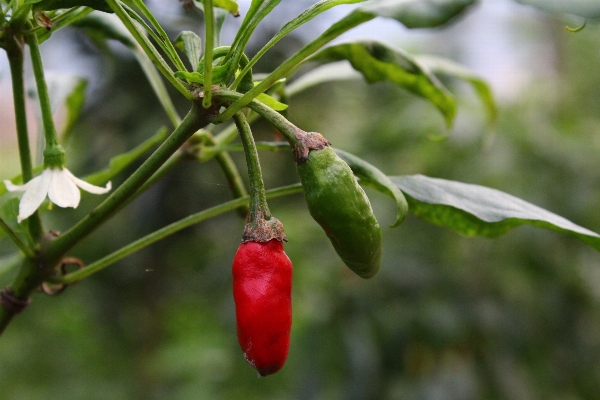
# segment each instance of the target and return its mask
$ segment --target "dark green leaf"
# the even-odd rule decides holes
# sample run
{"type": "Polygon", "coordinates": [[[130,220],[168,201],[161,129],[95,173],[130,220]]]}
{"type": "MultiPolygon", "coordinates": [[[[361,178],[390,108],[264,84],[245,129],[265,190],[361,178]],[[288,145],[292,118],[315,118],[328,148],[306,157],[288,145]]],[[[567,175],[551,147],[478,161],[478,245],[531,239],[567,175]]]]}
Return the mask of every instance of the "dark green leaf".
{"type": "Polygon", "coordinates": [[[397,215],[396,220],[391,226],[396,228],[404,219],[408,211],[408,205],[405,196],[391,180],[388,176],[371,164],[354,155],[338,149],[334,149],[337,154],[349,165],[355,175],[360,178],[360,182],[373,188],[391,197],[396,201],[397,207],[397,215]]]}
{"type": "Polygon", "coordinates": [[[566,219],[511,195],[497,190],[481,186],[434,178],[419,175],[390,177],[391,179],[407,196],[410,211],[424,220],[437,225],[447,227],[467,236],[497,237],[522,224],[528,224],[573,235],[600,252],[600,235],[587,229],[577,225],[566,219]]]}
{"type": "Polygon", "coordinates": [[[182,31],[177,37],[174,42],[174,46],[186,54],[191,65],[193,72],[197,68],[201,58],[202,52],[202,40],[198,35],[191,31],[182,31]]]}
{"type": "Polygon", "coordinates": [[[456,110],[456,106],[454,98],[435,76],[420,66],[416,60],[399,49],[392,48],[384,44],[374,41],[354,41],[330,46],[314,54],[310,59],[324,62],[344,60],[348,60],[356,70],[360,71],[368,82],[372,83],[387,80],[425,98],[435,105],[443,114],[448,125],[452,123],[456,110]]]}
{"type": "Polygon", "coordinates": [[[594,19],[600,18],[600,1],[596,0],[515,0],[520,3],[533,6],[549,12],[571,14],[585,18],[594,19]]]}
{"type": "Polygon", "coordinates": [[[488,115],[488,120],[491,125],[497,120],[497,107],[491,89],[483,79],[461,65],[451,60],[436,56],[428,55],[420,55],[415,57],[418,62],[436,75],[442,75],[463,80],[471,84],[485,107],[488,115]]]}
{"type": "Polygon", "coordinates": [[[377,16],[396,19],[408,28],[430,28],[439,26],[446,23],[464,11],[468,7],[476,2],[476,0],[370,0],[359,7],[359,10],[377,16]]]}
{"type": "Polygon", "coordinates": [[[33,11],[47,11],[59,9],[76,7],[83,6],[89,7],[103,12],[112,13],[111,9],[108,5],[105,0],[42,0],[37,2],[33,6],[33,11]]]}

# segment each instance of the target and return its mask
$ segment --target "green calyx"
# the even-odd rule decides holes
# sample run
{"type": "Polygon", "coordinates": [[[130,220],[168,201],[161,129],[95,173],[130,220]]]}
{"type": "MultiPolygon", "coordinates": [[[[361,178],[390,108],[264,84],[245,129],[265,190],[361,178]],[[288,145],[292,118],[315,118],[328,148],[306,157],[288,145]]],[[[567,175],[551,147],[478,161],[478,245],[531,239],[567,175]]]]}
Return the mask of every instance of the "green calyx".
{"type": "Polygon", "coordinates": [[[57,168],[61,169],[65,167],[66,163],[65,158],[65,152],[62,146],[58,144],[45,148],[43,155],[44,159],[44,169],[52,169],[57,168]]]}
{"type": "Polygon", "coordinates": [[[305,161],[298,163],[298,172],[304,191],[309,211],[314,220],[322,227],[330,240],[335,250],[342,260],[351,270],[361,277],[367,279],[373,277],[379,270],[381,255],[382,232],[365,192],[360,186],[350,168],[328,145],[319,150],[310,150],[305,161]]]}

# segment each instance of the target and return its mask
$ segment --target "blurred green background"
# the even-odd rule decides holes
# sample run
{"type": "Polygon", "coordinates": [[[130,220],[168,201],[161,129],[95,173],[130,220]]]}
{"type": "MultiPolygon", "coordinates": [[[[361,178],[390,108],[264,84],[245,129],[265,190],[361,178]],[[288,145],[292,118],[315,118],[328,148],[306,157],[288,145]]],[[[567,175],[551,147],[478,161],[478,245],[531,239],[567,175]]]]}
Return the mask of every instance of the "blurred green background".
{"type": "MultiPolygon", "coordinates": [[[[28,310],[14,320],[0,340],[0,400],[73,399],[450,399],[598,399],[600,391],[600,255],[574,238],[525,226],[496,239],[464,238],[449,230],[431,226],[410,215],[399,228],[388,228],[394,217],[394,203],[379,193],[366,188],[384,231],[383,263],[380,273],[368,282],[353,275],[337,257],[324,233],[310,217],[301,194],[270,201],[271,212],[285,224],[287,236],[286,252],[294,263],[292,344],[286,366],[276,374],[260,380],[245,361],[237,343],[230,267],[245,222],[233,212],[194,226],[125,259],[55,297],[37,294],[28,310]]],[[[390,175],[420,174],[494,187],[522,198],[593,230],[600,231],[600,38],[598,25],[590,23],[581,33],[568,33],[563,26],[577,23],[512,4],[503,18],[505,41],[483,43],[481,20],[491,16],[482,5],[449,28],[413,34],[399,28],[386,40],[414,53],[434,52],[477,67],[495,86],[501,111],[496,127],[486,126],[483,108],[466,83],[447,81],[460,103],[456,126],[447,133],[441,117],[430,104],[388,83],[369,86],[361,81],[328,83],[290,99],[289,119],[304,129],[322,132],[335,146],[359,155],[390,175]],[[488,53],[487,63],[478,64],[477,51],[488,53]],[[493,47],[504,42],[509,51],[493,47]]],[[[134,59],[116,45],[109,59],[77,32],[66,30],[47,43],[64,41],[76,56],[95,66],[96,80],[89,93],[88,105],[68,147],[70,169],[81,177],[105,166],[109,158],[136,145],[168,122],[134,59]]],[[[183,164],[80,245],[71,253],[88,263],[174,220],[230,199],[228,187],[216,163],[183,164]]],[[[291,156],[283,152],[260,152],[267,188],[298,181],[291,156]]],[[[48,227],[64,231],[101,199],[86,196],[76,211],[58,209],[45,215],[48,227]]],[[[308,29],[278,45],[258,67],[267,72],[316,33],[308,29]]],[[[175,33],[182,29],[200,30],[198,15],[182,13],[173,1],[163,21],[175,33]]],[[[255,51],[294,13],[282,4],[280,13],[265,21],[248,53],[255,51]]],[[[273,140],[274,130],[260,121],[252,126],[258,140],[273,140]]],[[[13,250],[5,238],[0,243],[1,256],[13,250]]],[[[244,173],[243,154],[232,154],[244,173]]],[[[9,283],[11,276],[0,276],[2,288],[9,283]]],[[[177,103],[182,115],[187,104],[177,103]]],[[[311,28],[325,27],[325,19],[311,28]]],[[[1,137],[5,149],[11,139],[1,137]]]]}

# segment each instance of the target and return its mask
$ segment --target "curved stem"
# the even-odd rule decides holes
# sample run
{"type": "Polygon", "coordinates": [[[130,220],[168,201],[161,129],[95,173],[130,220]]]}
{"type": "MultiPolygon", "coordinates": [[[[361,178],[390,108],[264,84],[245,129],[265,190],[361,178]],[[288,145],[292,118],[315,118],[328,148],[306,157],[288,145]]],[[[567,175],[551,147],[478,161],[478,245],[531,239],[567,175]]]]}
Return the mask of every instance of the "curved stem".
{"type": "MultiPolygon", "coordinates": [[[[188,227],[208,219],[233,210],[247,203],[249,198],[247,195],[210,208],[194,214],[175,222],[145,236],[129,244],[107,256],[91,264],[80,270],[68,274],[61,277],[52,277],[48,281],[52,283],[63,284],[71,284],[79,281],[105,268],[119,260],[153,243],[188,227]]],[[[299,184],[295,184],[270,190],[266,192],[268,198],[283,196],[301,192],[303,187],[299,184]]]]}
{"type": "Polygon", "coordinates": [[[265,189],[256,147],[250,128],[243,113],[239,112],[234,115],[234,121],[240,134],[241,139],[244,149],[250,183],[250,207],[248,219],[249,224],[254,223],[258,218],[269,220],[271,216],[268,206],[265,193],[265,189]]]}

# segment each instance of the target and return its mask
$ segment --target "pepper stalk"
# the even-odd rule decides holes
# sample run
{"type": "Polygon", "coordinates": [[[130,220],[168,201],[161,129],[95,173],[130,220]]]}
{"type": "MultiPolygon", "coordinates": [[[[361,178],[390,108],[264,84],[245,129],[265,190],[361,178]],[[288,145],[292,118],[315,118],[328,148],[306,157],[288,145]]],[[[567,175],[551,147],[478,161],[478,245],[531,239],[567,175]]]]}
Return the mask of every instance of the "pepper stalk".
{"type": "Polygon", "coordinates": [[[242,243],[251,242],[267,242],[273,239],[280,241],[287,241],[282,224],[279,220],[271,216],[266,197],[264,184],[263,180],[256,147],[249,125],[243,113],[239,112],[232,117],[238,129],[244,148],[246,159],[250,183],[250,208],[247,221],[242,237],[242,243]]]}

